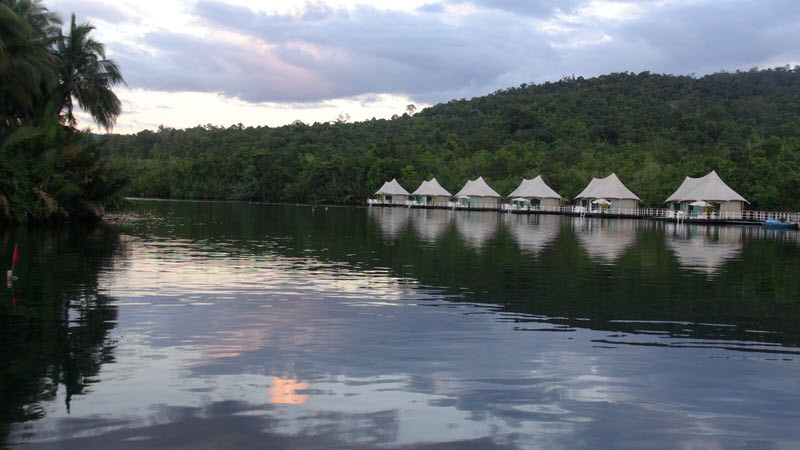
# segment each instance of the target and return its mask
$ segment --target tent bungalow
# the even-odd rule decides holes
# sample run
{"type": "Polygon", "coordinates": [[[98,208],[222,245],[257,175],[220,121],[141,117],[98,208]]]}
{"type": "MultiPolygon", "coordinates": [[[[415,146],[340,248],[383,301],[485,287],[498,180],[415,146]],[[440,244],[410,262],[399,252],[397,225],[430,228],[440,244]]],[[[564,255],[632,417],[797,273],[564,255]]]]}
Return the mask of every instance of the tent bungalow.
{"type": "Polygon", "coordinates": [[[469,180],[464,186],[456,195],[457,201],[457,206],[461,208],[490,209],[498,209],[500,195],[486,184],[482,177],[475,180],[469,180]]]}
{"type": "Polygon", "coordinates": [[[724,183],[715,171],[711,171],[710,173],[700,178],[686,177],[680,187],[664,202],[669,204],[670,212],[682,212],[691,217],[706,217],[707,210],[713,210],[711,218],[740,218],[744,203],[749,203],[748,201],[724,183]]]}
{"type": "Polygon", "coordinates": [[[447,207],[452,195],[438,183],[435,177],[428,181],[423,181],[419,187],[412,194],[413,198],[417,205],[432,207],[434,206],[441,207],[447,207]]]}
{"type": "Polygon", "coordinates": [[[534,210],[546,210],[553,211],[558,209],[559,203],[562,197],[545,183],[540,175],[532,179],[524,179],[521,183],[508,197],[512,199],[512,206],[516,206],[517,209],[534,210]]]}
{"type": "Polygon", "coordinates": [[[611,212],[619,212],[622,210],[638,208],[639,197],[637,196],[624,186],[614,172],[608,176],[601,179],[593,178],[587,186],[575,199],[580,199],[578,204],[589,209],[601,210],[603,204],[607,205],[607,209],[611,212]]]}
{"type": "Polygon", "coordinates": [[[405,205],[410,195],[394,178],[393,180],[384,183],[382,187],[376,191],[374,195],[377,197],[375,201],[369,203],[372,204],[399,205],[405,205]]]}

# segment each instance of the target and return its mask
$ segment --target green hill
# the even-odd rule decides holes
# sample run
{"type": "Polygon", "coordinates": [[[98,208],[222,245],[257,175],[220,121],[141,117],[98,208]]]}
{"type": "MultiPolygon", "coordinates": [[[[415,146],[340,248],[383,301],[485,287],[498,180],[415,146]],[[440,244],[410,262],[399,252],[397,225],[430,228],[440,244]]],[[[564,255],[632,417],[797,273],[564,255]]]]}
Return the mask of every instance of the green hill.
{"type": "Polygon", "coordinates": [[[454,100],[422,110],[415,115],[353,123],[338,122],[251,128],[200,126],[182,131],[168,128],[113,137],[108,156],[112,167],[130,176],[129,195],[155,197],[361,203],[385,181],[395,177],[411,192],[421,181],[435,175],[444,187],[454,193],[469,179],[482,175],[500,194],[508,194],[523,179],[539,175],[567,199],[577,195],[592,177],[603,177],[613,172],[649,206],[660,206],[686,176],[701,176],[713,169],[733,188],[752,201],[751,209],[800,211],[800,67],[788,68],[712,74],[704,77],[619,73],[592,78],[568,78],[552,83],[523,85],[468,100],[454,100]]]}

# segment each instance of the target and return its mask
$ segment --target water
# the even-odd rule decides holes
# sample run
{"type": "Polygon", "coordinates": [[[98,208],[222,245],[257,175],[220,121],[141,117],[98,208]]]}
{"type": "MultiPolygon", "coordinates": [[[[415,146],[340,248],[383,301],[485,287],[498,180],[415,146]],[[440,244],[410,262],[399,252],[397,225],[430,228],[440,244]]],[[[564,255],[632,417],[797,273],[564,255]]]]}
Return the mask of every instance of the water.
{"type": "Polygon", "coordinates": [[[797,232],[639,221],[424,210],[260,205],[239,203],[135,201],[128,212],[93,230],[39,229],[0,234],[1,261],[9,261],[14,242],[21,245],[20,280],[0,294],[0,415],[0,437],[6,445],[89,447],[269,447],[314,448],[425,447],[476,448],[721,447],[796,448],[800,443],[800,243],[797,232]]]}

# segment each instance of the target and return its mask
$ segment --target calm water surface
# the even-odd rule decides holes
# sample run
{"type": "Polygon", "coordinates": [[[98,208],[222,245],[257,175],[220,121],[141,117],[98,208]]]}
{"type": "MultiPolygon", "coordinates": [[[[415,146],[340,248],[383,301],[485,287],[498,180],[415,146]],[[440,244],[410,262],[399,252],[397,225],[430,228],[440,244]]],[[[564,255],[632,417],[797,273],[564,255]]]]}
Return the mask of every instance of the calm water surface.
{"type": "Polygon", "coordinates": [[[21,244],[20,280],[0,294],[0,415],[0,444],[42,447],[282,447],[593,448],[604,447],[669,448],[797,448],[800,444],[800,254],[798,232],[638,221],[467,212],[266,205],[236,203],[135,201],[129,211],[92,230],[18,230],[0,235],[4,271],[15,242],[21,244]]]}

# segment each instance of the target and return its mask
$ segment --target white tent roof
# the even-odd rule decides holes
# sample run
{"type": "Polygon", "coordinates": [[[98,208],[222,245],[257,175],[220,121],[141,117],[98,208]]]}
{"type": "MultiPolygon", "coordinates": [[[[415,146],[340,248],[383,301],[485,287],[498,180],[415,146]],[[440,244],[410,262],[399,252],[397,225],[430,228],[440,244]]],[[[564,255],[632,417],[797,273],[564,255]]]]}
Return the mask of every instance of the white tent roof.
{"type": "Polygon", "coordinates": [[[419,187],[411,195],[436,196],[446,196],[448,197],[453,196],[439,184],[435,177],[428,181],[423,181],[419,187]]]}
{"type": "Polygon", "coordinates": [[[687,177],[676,191],[664,202],[701,201],[740,201],[749,203],[748,201],[724,183],[715,171],[711,171],[710,173],[700,178],[695,178],[687,177]]]}
{"type": "Polygon", "coordinates": [[[385,195],[411,195],[401,186],[400,186],[396,179],[392,179],[391,181],[385,182],[381,188],[377,191],[376,191],[374,195],[382,194],[385,195]]]}
{"type": "Polygon", "coordinates": [[[488,186],[481,176],[477,179],[468,181],[465,185],[455,196],[480,197],[502,197],[498,193],[488,186]]]}
{"type": "Polygon", "coordinates": [[[552,198],[561,199],[562,197],[545,183],[540,175],[532,179],[524,179],[521,183],[509,196],[510,197],[545,198],[552,198]]]}
{"type": "Polygon", "coordinates": [[[608,176],[602,179],[593,178],[591,182],[587,186],[575,199],[582,198],[631,199],[639,200],[641,199],[624,186],[614,172],[608,176]]]}

